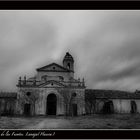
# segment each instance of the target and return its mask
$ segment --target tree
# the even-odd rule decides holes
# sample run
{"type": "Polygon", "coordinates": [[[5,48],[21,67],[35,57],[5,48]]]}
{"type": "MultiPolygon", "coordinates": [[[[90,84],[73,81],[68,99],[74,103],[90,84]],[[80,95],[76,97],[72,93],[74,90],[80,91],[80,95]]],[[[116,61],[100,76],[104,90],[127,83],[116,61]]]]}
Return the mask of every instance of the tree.
{"type": "Polygon", "coordinates": [[[33,113],[35,114],[35,108],[36,102],[39,98],[39,93],[37,92],[33,92],[31,95],[30,99],[32,100],[34,107],[34,109],[33,113]]]}
{"type": "Polygon", "coordinates": [[[31,110],[31,115],[35,114],[35,106],[36,102],[39,98],[39,91],[37,90],[29,90],[27,91],[25,90],[20,91],[22,92],[19,96],[21,97],[18,97],[18,102],[23,109],[26,102],[31,104],[33,108],[33,110],[31,110]]]}
{"type": "Polygon", "coordinates": [[[65,108],[66,116],[72,116],[72,96],[71,89],[66,88],[64,89],[58,89],[58,92],[62,95],[63,99],[63,101],[65,108]]]}
{"type": "Polygon", "coordinates": [[[85,99],[86,105],[88,112],[87,110],[88,114],[92,114],[93,113],[94,114],[96,110],[96,98],[94,94],[88,93],[90,94],[86,94],[85,99]]]}

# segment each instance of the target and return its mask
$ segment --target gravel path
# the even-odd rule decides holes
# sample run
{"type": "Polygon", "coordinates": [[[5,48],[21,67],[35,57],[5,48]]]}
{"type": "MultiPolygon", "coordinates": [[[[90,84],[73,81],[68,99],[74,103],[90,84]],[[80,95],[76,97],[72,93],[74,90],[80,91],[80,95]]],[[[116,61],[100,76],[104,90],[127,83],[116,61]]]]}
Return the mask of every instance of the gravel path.
{"type": "Polygon", "coordinates": [[[50,116],[26,117],[0,117],[0,129],[140,129],[140,114],[133,115],[127,114],[116,114],[112,115],[100,115],[82,116],[74,117],[52,116],[48,117],[50,116]]]}
{"type": "Polygon", "coordinates": [[[43,120],[36,124],[32,124],[24,127],[26,128],[24,129],[58,129],[56,128],[62,129],[71,128],[72,126],[72,125],[69,120],[63,119],[52,119],[48,118],[50,119],[45,118],[47,119],[44,118],[43,120]]]}

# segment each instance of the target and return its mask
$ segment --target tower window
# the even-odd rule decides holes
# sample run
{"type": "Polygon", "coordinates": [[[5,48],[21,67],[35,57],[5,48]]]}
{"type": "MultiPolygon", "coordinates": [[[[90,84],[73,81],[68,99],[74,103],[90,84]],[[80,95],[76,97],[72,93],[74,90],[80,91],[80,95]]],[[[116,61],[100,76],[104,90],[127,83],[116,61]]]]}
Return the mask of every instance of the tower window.
{"type": "Polygon", "coordinates": [[[68,69],[70,69],[70,63],[68,63],[67,66],[68,69]]]}

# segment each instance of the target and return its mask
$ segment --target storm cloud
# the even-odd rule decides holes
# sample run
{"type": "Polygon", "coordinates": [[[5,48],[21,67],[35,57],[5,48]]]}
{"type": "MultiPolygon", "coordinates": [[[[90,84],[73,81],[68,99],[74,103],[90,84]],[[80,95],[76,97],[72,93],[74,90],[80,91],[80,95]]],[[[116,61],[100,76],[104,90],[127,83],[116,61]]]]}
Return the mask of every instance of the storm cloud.
{"type": "Polygon", "coordinates": [[[69,51],[73,56],[75,60],[75,77],[85,78],[87,88],[115,89],[133,91],[140,88],[140,11],[132,10],[94,10],[55,10],[27,11],[9,10],[7,11],[0,11],[0,90],[16,90],[16,86],[19,76],[23,76],[25,75],[28,77],[32,76],[36,73],[35,69],[53,62],[60,64],[66,52],[69,51]]]}

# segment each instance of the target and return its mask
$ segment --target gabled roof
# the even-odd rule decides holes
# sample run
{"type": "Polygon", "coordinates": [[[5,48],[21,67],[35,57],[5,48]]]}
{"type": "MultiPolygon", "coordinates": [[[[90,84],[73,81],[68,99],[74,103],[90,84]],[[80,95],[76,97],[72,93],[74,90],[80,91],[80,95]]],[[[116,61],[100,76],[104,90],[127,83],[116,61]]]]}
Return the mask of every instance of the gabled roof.
{"type": "Polygon", "coordinates": [[[73,72],[73,71],[63,67],[64,66],[59,65],[55,63],[51,63],[51,64],[44,66],[40,68],[35,69],[38,71],[42,71],[49,72],[49,71],[54,72],[58,71],[62,72],[73,72]],[[53,67],[57,67],[55,69],[51,68],[53,67]],[[57,69],[58,67],[58,70],[57,69]]]}
{"type": "Polygon", "coordinates": [[[57,81],[53,80],[50,80],[38,86],[41,87],[49,87],[47,86],[52,87],[67,87],[65,85],[57,81]],[[52,86],[52,84],[53,84],[53,85],[52,86]]]}
{"type": "Polygon", "coordinates": [[[17,97],[17,93],[15,92],[0,92],[0,98],[16,98],[17,97]]]}
{"type": "Polygon", "coordinates": [[[98,98],[102,99],[104,98],[111,99],[140,99],[140,94],[131,92],[116,90],[107,90],[93,89],[87,89],[85,90],[85,94],[86,98],[88,96],[95,96],[93,97],[100,99],[98,98]]]}

